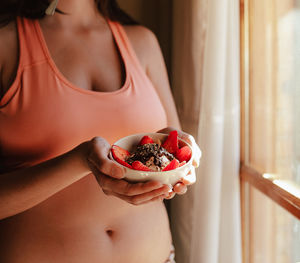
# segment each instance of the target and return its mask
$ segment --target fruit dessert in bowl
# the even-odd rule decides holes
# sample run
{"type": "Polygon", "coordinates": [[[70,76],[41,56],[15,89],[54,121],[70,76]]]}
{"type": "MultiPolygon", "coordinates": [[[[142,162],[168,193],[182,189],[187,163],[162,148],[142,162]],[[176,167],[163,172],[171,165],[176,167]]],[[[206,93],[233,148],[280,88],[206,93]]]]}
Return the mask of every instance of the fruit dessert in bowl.
{"type": "Polygon", "coordinates": [[[178,138],[177,131],[172,131],[169,135],[160,133],[135,134],[123,138],[114,143],[111,149],[110,158],[114,161],[125,167],[125,179],[134,182],[142,182],[152,180],[160,181],[162,184],[174,185],[187,175],[191,169],[193,169],[192,163],[193,157],[192,147],[185,141],[178,138]]]}

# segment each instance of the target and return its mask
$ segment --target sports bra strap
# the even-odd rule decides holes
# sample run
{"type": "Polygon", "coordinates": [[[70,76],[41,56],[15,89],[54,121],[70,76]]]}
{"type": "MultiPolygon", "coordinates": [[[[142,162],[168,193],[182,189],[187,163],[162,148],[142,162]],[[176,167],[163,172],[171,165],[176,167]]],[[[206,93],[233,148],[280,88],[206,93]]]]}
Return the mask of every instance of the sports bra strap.
{"type": "Polygon", "coordinates": [[[38,35],[34,20],[17,17],[17,24],[19,43],[19,62],[20,66],[27,66],[46,60],[46,57],[43,51],[42,45],[38,35]]]}
{"type": "Polygon", "coordinates": [[[139,60],[129,39],[123,27],[120,23],[112,21],[109,21],[110,25],[111,28],[115,37],[120,50],[128,59],[132,63],[130,63],[135,69],[138,68],[143,71],[139,60]]]}

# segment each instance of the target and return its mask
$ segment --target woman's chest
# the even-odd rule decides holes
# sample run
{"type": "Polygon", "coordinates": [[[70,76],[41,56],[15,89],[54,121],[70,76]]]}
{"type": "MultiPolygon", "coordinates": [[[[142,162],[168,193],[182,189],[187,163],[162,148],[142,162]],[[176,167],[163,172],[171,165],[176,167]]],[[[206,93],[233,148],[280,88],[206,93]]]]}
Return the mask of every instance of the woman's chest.
{"type": "Polygon", "coordinates": [[[0,126],[6,129],[0,129],[1,162],[6,169],[12,169],[37,163],[56,156],[70,150],[85,141],[97,136],[101,136],[111,143],[122,137],[135,133],[154,132],[167,126],[167,121],[165,111],[157,94],[152,84],[141,67],[133,62],[124,45],[116,47],[111,33],[103,33],[101,42],[98,38],[99,34],[86,36],[85,42],[79,34],[72,42],[68,34],[64,36],[58,31],[53,38],[47,38],[51,33],[46,33],[44,39],[42,33],[40,36],[46,59],[22,69],[19,74],[19,82],[14,84],[14,93],[10,95],[7,105],[0,112],[0,126]]]}
{"type": "Polygon", "coordinates": [[[48,64],[34,68],[29,69],[23,73],[22,84],[8,105],[0,111],[0,126],[5,128],[0,129],[1,160],[2,166],[11,169],[34,164],[57,156],[96,136],[104,137],[108,142],[112,143],[122,137],[135,133],[154,132],[167,126],[166,114],[158,96],[146,79],[129,76],[124,86],[119,90],[112,92],[96,92],[79,88],[64,82],[59,76],[50,71],[44,77],[38,70],[50,68],[48,64]],[[36,78],[34,85],[29,85],[34,76],[36,78]]]}
{"type": "Polygon", "coordinates": [[[120,89],[123,85],[126,78],[126,67],[119,49],[110,35],[90,36],[80,35],[76,37],[70,35],[66,35],[57,33],[53,37],[45,36],[50,57],[57,70],[71,83],[76,86],[86,90],[91,90],[103,92],[111,92],[120,89]]]}

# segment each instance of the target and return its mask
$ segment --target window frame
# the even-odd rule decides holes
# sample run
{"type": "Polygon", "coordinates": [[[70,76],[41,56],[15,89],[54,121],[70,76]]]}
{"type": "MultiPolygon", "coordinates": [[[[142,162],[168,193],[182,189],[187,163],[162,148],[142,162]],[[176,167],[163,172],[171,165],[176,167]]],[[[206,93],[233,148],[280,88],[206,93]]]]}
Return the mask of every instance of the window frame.
{"type": "Polygon", "coordinates": [[[249,16],[250,2],[252,0],[240,0],[240,80],[241,108],[241,125],[240,129],[241,135],[241,146],[240,151],[241,155],[240,176],[241,198],[241,209],[242,231],[243,262],[251,262],[249,253],[250,239],[250,229],[249,225],[250,205],[249,191],[250,187],[254,187],[283,208],[288,212],[300,220],[300,197],[294,194],[288,190],[275,183],[276,178],[269,176],[257,170],[250,166],[248,161],[249,159],[248,152],[249,154],[249,107],[248,103],[249,93],[249,87],[250,65],[251,61],[249,60],[250,40],[250,33],[251,17],[249,16]]]}

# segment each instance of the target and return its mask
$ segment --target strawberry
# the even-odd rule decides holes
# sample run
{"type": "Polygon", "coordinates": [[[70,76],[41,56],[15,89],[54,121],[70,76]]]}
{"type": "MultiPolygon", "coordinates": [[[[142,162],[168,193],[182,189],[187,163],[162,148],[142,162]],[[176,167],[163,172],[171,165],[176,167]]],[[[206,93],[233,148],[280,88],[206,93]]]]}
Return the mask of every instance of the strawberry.
{"type": "Polygon", "coordinates": [[[179,167],[179,163],[177,159],[173,159],[162,171],[167,171],[175,169],[179,167]]]}
{"type": "Polygon", "coordinates": [[[186,162],[190,160],[192,153],[191,149],[187,146],[183,146],[183,147],[177,150],[176,154],[176,158],[181,162],[186,161],[186,162]]]}
{"type": "Polygon", "coordinates": [[[125,161],[130,155],[130,153],[126,150],[116,145],[113,145],[111,150],[112,152],[113,158],[119,163],[129,168],[132,168],[132,166],[125,161]]]}
{"type": "Polygon", "coordinates": [[[174,131],[171,131],[168,136],[164,143],[163,142],[162,147],[166,149],[169,153],[174,154],[177,152],[178,148],[178,133],[175,129],[174,131]]]}
{"type": "Polygon", "coordinates": [[[179,166],[180,167],[186,164],[186,161],[184,161],[180,163],[179,166]]]}
{"type": "Polygon", "coordinates": [[[141,145],[154,143],[153,139],[152,138],[148,136],[144,136],[141,140],[139,144],[141,145]]]}
{"type": "Polygon", "coordinates": [[[139,161],[134,161],[132,164],[132,169],[143,171],[151,171],[150,169],[141,162],[139,161]]]}

